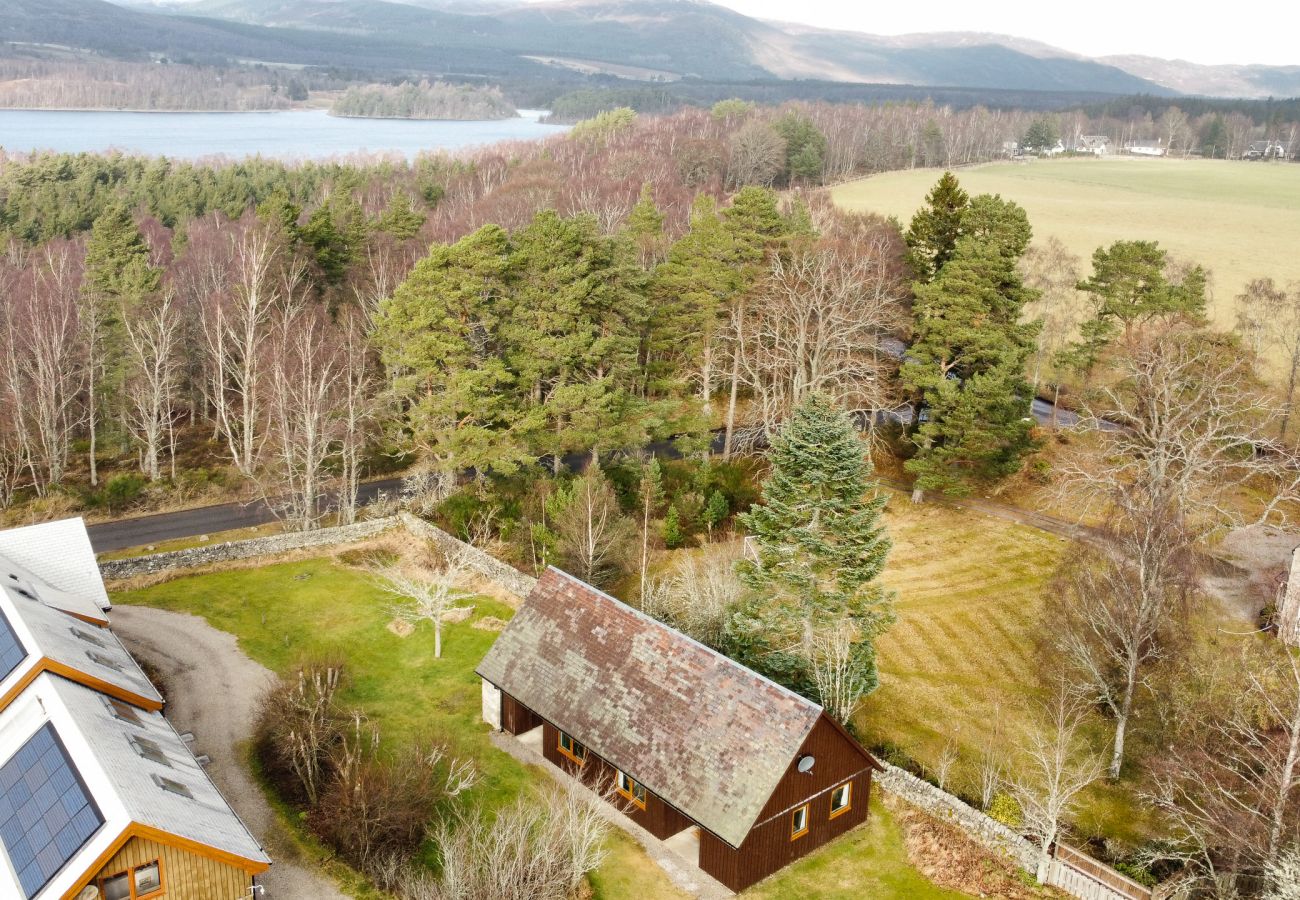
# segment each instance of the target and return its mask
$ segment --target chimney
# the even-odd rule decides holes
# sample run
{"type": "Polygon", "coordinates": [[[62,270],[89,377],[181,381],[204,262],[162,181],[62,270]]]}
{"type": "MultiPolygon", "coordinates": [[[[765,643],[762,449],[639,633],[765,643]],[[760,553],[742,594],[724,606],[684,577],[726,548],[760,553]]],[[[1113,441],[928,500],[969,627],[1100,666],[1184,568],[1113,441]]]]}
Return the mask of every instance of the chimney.
{"type": "Polygon", "coordinates": [[[1278,635],[1284,643],[1290,646],[1300,646],[1300,546],[1292,551],[1290,571],[1285,586],[1281,589],[1282,595],[1277,617],[1278,635]]]}

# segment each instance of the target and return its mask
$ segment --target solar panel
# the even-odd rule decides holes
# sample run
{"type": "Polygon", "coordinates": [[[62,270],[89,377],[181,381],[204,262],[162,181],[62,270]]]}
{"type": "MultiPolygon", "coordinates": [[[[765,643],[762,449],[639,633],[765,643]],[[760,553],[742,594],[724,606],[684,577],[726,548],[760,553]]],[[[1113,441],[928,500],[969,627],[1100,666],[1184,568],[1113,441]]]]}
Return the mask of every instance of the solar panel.
{"type": "Polygon", "coordinates": [[[103,823],[102,816],[76,771],[52,724],[45,724],[0,770],[0,837],[28,900],[36,895],[85,844],[103,823]]]}
{"type": "Polygon", "coordinates": [[[14,671],[25,658],[27,654],[25,650],[4,613],[0,611],[0,680],[5,678],[14,671]]]}

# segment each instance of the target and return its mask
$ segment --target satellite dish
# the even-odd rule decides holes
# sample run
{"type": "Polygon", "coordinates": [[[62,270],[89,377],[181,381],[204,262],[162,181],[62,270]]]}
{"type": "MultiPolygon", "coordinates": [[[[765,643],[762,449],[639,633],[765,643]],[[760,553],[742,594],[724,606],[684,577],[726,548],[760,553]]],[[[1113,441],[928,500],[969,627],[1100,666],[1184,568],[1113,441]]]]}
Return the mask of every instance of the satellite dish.
{"type": "Polygon", "coordinates": [[[95,885],[89,885],[77,895],[77,900],[99,900],[101,894],[95,885]]]}
{"type": "Polygon", "coordinates": [[[797,769],[801,774],[807,774],[811,772],[815,764],[815,758],[810,755],[805,755],[798,760],[797,769]]]}

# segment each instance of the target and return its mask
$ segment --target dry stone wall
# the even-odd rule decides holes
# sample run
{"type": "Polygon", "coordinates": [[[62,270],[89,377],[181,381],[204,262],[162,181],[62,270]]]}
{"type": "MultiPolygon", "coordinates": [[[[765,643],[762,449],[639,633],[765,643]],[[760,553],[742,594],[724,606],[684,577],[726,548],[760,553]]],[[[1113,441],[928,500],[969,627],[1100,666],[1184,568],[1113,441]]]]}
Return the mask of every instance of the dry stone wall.
{"type": "Polygon", "coordinates": [[[395,516],[365,521],[351,525],[208,545],[99,563],[104,579],[121,579],[175,570],[194,568],[221,562],[276,555],[297,550],[346,544],[364,540],[395,528],[403,529],[416,539],[430,541],[441,553],[456,553],[467,567],[520,598],[528,596],[537,580],[406,511],[395,516]]]}
{"type": "Polygon", "coordinates": [[[174,570],[193,568],[220,562],[276,555],[302,549],[351,543],[369,538],[401,525],[395,516],[356,523],[350,525],[304,532],[294,532],[238,541],[220,543],[117,560],[100,562],[100,572],[105,579],[120,579],[174,570]]]}
{"type": "Polygon", "coordinates": [[[898,767],[882,762],[884,769],[875,779],[882,789],[898,796],[939,819],[953,823],[981,845],[992,852],[1005,857],[1027,871],[1035,872],[1037,864],[1037,849],[1030,842],[1010,828],[968,805],[956,797],[898,767]]]}

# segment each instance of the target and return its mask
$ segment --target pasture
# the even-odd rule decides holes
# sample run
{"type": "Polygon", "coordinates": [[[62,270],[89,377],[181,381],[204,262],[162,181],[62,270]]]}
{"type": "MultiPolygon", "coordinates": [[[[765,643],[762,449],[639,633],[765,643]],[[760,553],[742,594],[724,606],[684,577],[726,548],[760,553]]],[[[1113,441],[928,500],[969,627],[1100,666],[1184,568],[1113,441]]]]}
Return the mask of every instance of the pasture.
{"type": "MultiPolygon", "coordinates": [[[[1233,300],[1249,280],[1269,275],[1282,284],[1300,280],[1300,257],[1294,250],[1300,235],[1300,165],[1208,160],[1145,159],[1117,157],[1101,159],[1065,159],[991,163],[955,172],[968,193],[997,193],[1025,207],[1037,241],[1054,235],[1082,260],[1083,275],[1089,270],[1091,254],[1098,247],[1123,239],[1154,239],[1176,258],[1198,262],[1212,270],[1210,314],[1219,327],[1233,324],[1233,300]]],[[[905,225],[942,172],[934,168],[886,173],[833,188],[832,199],[843,208],[897,216],[905,225]]]]}

